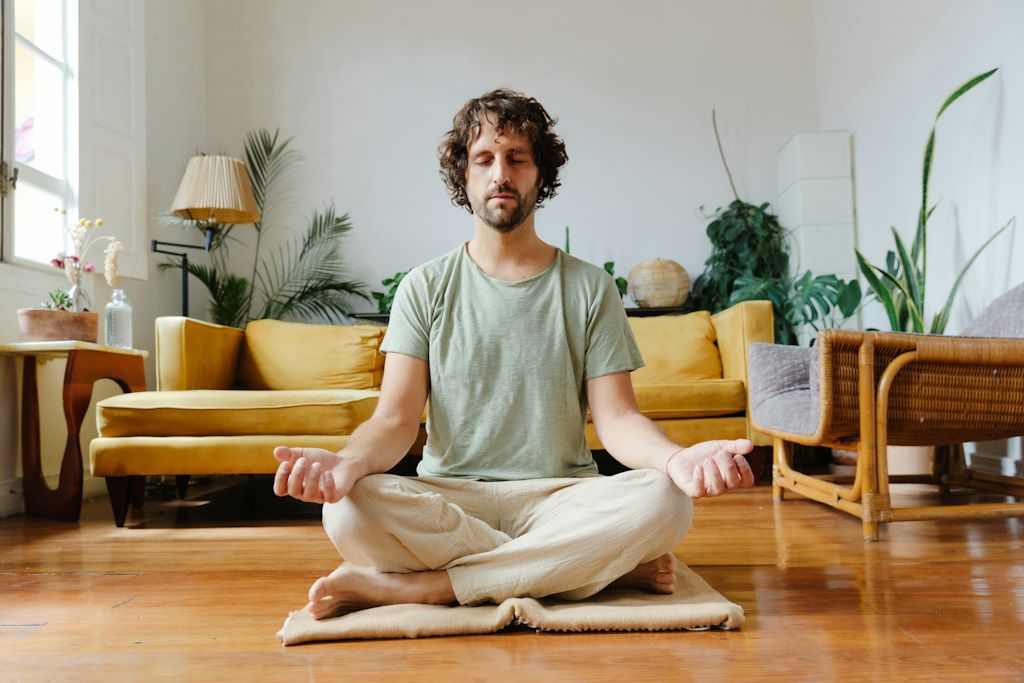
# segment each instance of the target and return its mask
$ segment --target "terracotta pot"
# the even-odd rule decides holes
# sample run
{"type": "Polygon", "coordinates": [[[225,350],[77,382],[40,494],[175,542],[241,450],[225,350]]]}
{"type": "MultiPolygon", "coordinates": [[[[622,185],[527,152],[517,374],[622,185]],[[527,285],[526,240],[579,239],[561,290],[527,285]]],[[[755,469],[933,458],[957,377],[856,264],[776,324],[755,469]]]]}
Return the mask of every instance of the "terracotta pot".
{"type": "Polygon", "coordinates": [[[19,340],[24,341],[43,341],[74,340],[96,343],[98,336],[98,312],[73,312],[44,309],[26,308],[17,310],[19,331],[19,340]]]}

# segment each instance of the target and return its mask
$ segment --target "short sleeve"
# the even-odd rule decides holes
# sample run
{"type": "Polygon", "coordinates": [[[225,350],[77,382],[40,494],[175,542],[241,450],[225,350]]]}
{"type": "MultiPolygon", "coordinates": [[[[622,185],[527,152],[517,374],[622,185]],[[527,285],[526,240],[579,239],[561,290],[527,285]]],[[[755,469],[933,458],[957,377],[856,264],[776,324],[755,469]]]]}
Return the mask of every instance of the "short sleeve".
{"type": "Polygon", "coordinates": [[[429,303],[430,299],[426,280],[419,269],[413,269],[402,279],[394,298],[389,319],[388,328],[380,347],[381,352],[386,353],[394,352],[419,358],[425,361],[429,361],[429,347],[431,312],[429,303]]]}
{"type": "Polygon", "coordinates": [[[600,376],[623,371],[632,371],[644,366],[643,359],[630,326],[619,294],[613,280],[607,276],[602,279],[600,290],[596,299],[591,306],[588,317],[584,371],[584,381],[600,376]]]}

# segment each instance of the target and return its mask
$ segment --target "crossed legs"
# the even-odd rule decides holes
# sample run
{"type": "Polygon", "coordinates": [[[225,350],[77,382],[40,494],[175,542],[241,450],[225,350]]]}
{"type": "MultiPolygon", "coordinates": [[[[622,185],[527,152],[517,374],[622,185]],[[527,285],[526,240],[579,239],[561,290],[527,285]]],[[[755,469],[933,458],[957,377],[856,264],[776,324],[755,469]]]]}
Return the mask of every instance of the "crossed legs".
{"type": "Polygon", "coordinates": [[[521,482],[485,482],[432,478],[409,479],[384,474],[363,478],[343,501],[324,506],[324,527],[346,562],[328,576],[318,579],[310,589],[310,609],[317,619],[371,606],[402,603],[459,604],[497,603],[509,597],[556,597],[581,600],[610,585],[667,593],[674,589],[675,559],[670,552],[689,528],[692,503],[664,474],[644,469],[609,477],[534,480],[521,482]]]}

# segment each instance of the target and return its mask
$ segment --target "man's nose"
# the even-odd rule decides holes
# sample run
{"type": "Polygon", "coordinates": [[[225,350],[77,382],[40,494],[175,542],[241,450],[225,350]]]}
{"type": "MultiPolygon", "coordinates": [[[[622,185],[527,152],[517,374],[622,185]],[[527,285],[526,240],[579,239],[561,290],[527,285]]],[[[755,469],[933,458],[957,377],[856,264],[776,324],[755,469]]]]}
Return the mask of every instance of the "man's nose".
{"type": "Polygon", "coordinates": [[[508,162],[497,158],[492,165],[492,182],[497,185],[502,185],[510,182],[510,177],[509,173],[510,169],[508,162]]]}

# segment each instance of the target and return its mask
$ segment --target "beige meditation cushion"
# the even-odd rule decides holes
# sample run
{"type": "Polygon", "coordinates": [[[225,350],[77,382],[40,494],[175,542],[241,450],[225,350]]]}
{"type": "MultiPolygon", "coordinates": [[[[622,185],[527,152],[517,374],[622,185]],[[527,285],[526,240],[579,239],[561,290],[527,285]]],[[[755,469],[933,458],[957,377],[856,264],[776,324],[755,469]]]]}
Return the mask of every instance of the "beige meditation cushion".
{"type": "Polygon", "coordinates": [[[265,390],[358,389],[379,390],[383,376],[384,356],[378,351],[386,329],[382,327],[357,325],[349,326],[309,324],[269,320],[259,320],[248,323],[238,369],[240,387],[244,389],[265,390]]]}

